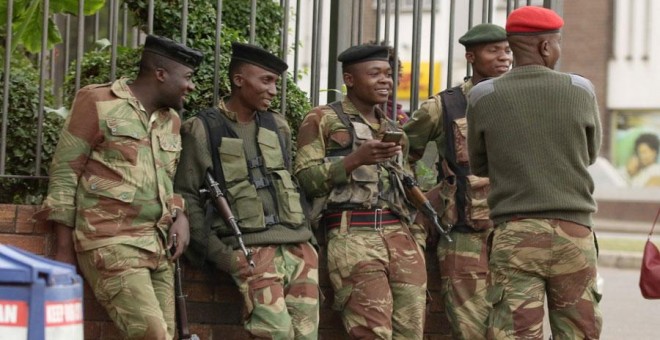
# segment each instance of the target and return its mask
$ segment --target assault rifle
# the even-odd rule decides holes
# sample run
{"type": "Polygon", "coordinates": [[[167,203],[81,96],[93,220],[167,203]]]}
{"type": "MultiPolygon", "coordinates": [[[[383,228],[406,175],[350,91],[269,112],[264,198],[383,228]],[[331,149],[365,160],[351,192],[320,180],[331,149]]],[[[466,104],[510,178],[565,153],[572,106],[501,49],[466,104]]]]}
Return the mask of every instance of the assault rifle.
{"type": "Polygon", "coordinates": [[[234,216],[226,199],[220,188],[219,183],[214,179],[212,174],[207,171],[206,176],[206,184],[208,191],[211,195],[215,204],[215,206],[218,212],[222,217],[226,224],[231,227],[239,245],[247,260],[251,268],[255,268],[255,264],[252,258],[252,252],[247,249],[243,241],[242,235],[236,219],[234,216]]]}
{"type": "MultiPolygon", "coordinates": [[[[188,326],[187,310],[185,297],[182,287],[182,276],[179,258],[175,259],[175,301],[177,330],[180,340],[199,340],[198,336],[194,334],[191,335],[188,326]]],[[[177,245],[177,234],[172,235],[174,247],[177,245]]]]}
{"type": "Polygon", "coordinates": [[[417,208],[420,211],[433,223],[436,228],[449,242],[453,242],[448,233],[448,229],[445,229],[440,223],[437,213],[426,196],[423,194],[416,181],[411,175],[404,175],[402,181],[408,198],[417,208]]]}

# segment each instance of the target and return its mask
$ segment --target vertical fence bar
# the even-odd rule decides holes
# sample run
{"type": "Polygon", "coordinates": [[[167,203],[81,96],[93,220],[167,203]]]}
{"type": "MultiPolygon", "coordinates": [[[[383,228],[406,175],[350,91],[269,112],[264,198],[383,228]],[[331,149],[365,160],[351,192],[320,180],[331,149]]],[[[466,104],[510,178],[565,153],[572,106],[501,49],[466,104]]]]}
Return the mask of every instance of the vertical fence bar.
{"type": "Polygon", "coordinates": [[[300,26],[300,20],[301,14],[300,12],[301,0],[296,0],[296,7],[295,30],[294,53],[294,69],[293,80],[296,85],[298,81],[298,70],[299,60],[300,26]]]}
{"type": "Polygon", "coordinates": [[[219,87],[220,77],[219,73],[220,69],[221,42],[222,22],[222,0],[217,0],[216,7],[216,21],[215,36],[214,63],[214,70],[213,93],[213,104],[215,108],[218,104],[219,100],[219,87]]]}
{"type": "Polygon", "coordinates": [[[351,21],[350,28],[350,44],[351,46],[355,45],[355,0],[351,0],[351,18],[350,23],[351,21]]]}
{"type": "Polygon", "coordinates": [[[529,6],[530,6],[532,1],[531,0],[527,0],[526,5],[529,6]]]}
{"type": "MultiPolygon", "coordinates": [[[[469,0],[469,7],[468,12],[469,10],[468,19],[468,30],[474,26],[474,20],[473,22],[474,12],[474,0],[469,0]]],[[[466,67],[466,77],[470,77],[472,73],[471,64],[467,62],[466,67]]]]}
{"type": "Polygon", "coordinates": [[[75,78],[75,93],[80,89],[81,79],[81,68],[83,56],[84,48],[85,23],[84,8],[84,4],[85,0],[78,0],[78,14],[77,37],[76,59],[75,78]]]}
{"type": "MultiPolygon", "coordinates": [[[[65,78],[69,70],[70,53],[70,44],[71,14],[65,14],[65,31],[63,44],[64,46],[64,55],[63,74],[65,78]]],[[[62,87],[56,86],[60,88],[62,87]]]]}
{"type": "Polygon", "coordinates": [[[128,38],[128,6],[126,2],[124,2],[122,6],[122,44],[123,46],[127,46],[128,38]]]}
{"type": "Polygon", "coordinates": [[[511,13],[512,9],[512,1],[514,0],[507,0],[506,3],[506,12],[507,18],[510,13],[511,13]]]}
{"type": "Polygon", "coordinates": [[[35,176],[41,176],[41,161],[42,139],[44,115],[44,105],[45,107],[44,99],[45,95],[44,92],[46,80],[46,57],[48,37],[49,9],[49,4],[50,0],[43,0],[44,11],[42,19],[42,33],[40,60],[40,77],[38,105],[37,133],[36,138],[37,136],[35,155],[35,176]]]}
{"type": "Polygon", "coordinates": [[[482,19],[481,23],[485,23],[487,22],[488,12],[488,0],[483,0],[482,3],[482,19]]]}
{"type": "Polygon", "coordinates": [[[493,13],[494,9],[493,0],[489,0],[488,3],[488,23],[492,23],[493,19],[493,13]]]}
{"type": "Polygon", "coordinates": [[[376,14],[377,12],[376,19],[376,26],[375,33],[376,41],[378,42],[382,41],[380,36],[382,23],[381,16],[381,9],[382,11],[381,4],[381,0],[375,0],[376,2],[376,14]]]}
{"type": "Polygon", "coordinates": [[[188,0],[183,0],[182,3],[182,12],[181,33],[181,44],[185,46],[187,45],[187,37],[188,15],[188,10],[189,12],[188,4],[188,0]]]}
{"type": "Polygon", "coordinates": [[[112,9],[111,11],[112,15],[110,21],[115,22],[112,25],[112,29],[110,33],[111,37],[111,61],[110,80],[111,82],[115,81],[116,77],[117,48],[118,32],[118,18],[119,4],[119,0],[113,0],[111,3],[112,9]]]}
{"type": "Polygon", "coordinates": [[[5,175],[6,152],[8,119],[9,95],[10,69],[11,59],[12,32],[13,14],[13,0],[7,0],[7,23],[5,45],[5,54],[3,72],[3,82],[2,115],[0,152],[0,175],[5,175]]]}
{"type": "Polygon", "coordinates": [[[516,9],[520,7],[520,3],[519,0],[514,0],[514,8],[516,8],[516,9]]]}
{"type": "MultiPolygon", "coordinates": [[[[394,68],[398,71],[399,64],[398,57],[399,27],[400,21],[400,0],[395,0],[395,4],[394,35],[394,47],[395,55],[398,56],[394,60],[394,68]]],[[[393,81],[392,102],[392,106],[391,119],[396,121],[397,109],[397,99],[398,91],[397,87],[398,79],[398,72],[394,71],[393,74],[393,81]]]]}
{"type": "Polygon", "coordinates": [[[147,26],[147,33],[149,34],[153,34],[154,13],[154,0],[150,0],[148,1],[147,26]]]}
{"type": "Polygon", "coordinates": [[[99,40],[99,27],[100,23],[99,14],[97,11],[94,16],[94,34],[93,32],[94,42],[95,42],[99,40]]]}
{"type": "Polygon", "coordinates": [[[256,20],[257,4],[257,0],[251,0],[250,24],[249,39],[249,43],[251,44],[255,44],[256,34],[256,20]]]}
{"type": "MultiPolygon", "coordinates": [[[[392,0],[385,0],[385,10],[384,19],[385,23],[384,34],[384,41],[388,44],[390,44],[390,15],[390,1],[392,0]]],[[[392,46],[396,49],[398,47],[396,46],[392,46]]]]}
{"type": "Polygon", "coordinates": [[[454,32],[456,4],[455,3],[456,0],[450,0],[449,26],[448,50],[447,69],[447,80],[446,87],[451,89],[453,73],[452,67],[453,69],[453,60],[454,38],[454,32]]]}
{"type": "MultiPolygon", "coordinates": [[[[436,14],[436,10],[437,0],[431,0],[431,19],[430,26],[429,63],[429,74],[428,95],[429,97],[435,94],[434,83],[435,78],[434,76],[435,68],[434,61],[435,57],[434,54],[435,46],[436,14]]],[[[413,112],[412,108],[409,112],[413,112]]]]}
{"type": "Polygon", "coordinates": [[[642,61],[648,61],[650,57],[651,31],[652,33],[651,15],[651,11],[652,11],[651,7],[652,5],[651,0],[646,0],[644,18],[644,30],[642,31],[644,36],[643,40],[643,44],[642,61]]]}
{"type": "MultiPolygon", "coordinates": [[[[288,40],[289,16],[289,0],[284,0],[283,9],[284,7],[284,12],[282,28],[281,47],[281,58],[286,61],[287,60],[288,40]]],[[[287,98],[288,71],[285,71],[281,78],[281,90],[280,105],[281,103],[280,111],[282,115],[286,116],[287,98]]]]}
{"type": "Polygon", "coordinates": [[[363,37],[363,0],[359,0],[358,3],[358,34],[357,43],[362,45],[363,37]]]}
{"type": "Polygon", "coordinates": [[[421,0],[413,0],[413,24],[412,59],[412,67],[410,108],[411,112],[417,108],[419,97],[420,70],[421,30],[422,21],[421,8],[421,0]]]}
{"type": "Polygon", "coordinates": [[[319,106],[320,90],[320,69],[321,37],[323,0],[314,0],[313,11],[313,16],[314,20],[313,31],[312,54],[312,76],[311,78],[312,82],[310,85],[312,106],[319,106]]]}

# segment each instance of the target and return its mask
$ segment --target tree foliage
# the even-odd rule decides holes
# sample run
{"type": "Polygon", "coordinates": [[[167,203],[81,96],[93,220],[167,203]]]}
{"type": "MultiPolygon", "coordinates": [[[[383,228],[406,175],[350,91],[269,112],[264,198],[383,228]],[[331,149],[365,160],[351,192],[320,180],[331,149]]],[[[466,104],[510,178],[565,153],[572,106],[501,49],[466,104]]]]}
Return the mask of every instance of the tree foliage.
{"type": "MultiPolygon", "coordinates": [[[[12,23],[12,50],[19,46],[23,46],[28,52],[35,53],[41,51],[41,46],[43,26],[43,19],[45,8],[43,0],[13,0],[12,23]]],[[[51,49],[53,45],[62,41],[60,33],[52,18],[54,14],[65,13],[76,15],[78,14],[78,0],[51,0],[49,3],[49,9],[47,49],[51,49]]],[[[10,0],[0,0],[0,36],[6,37],[8,2],[10,0]]],[[[105,5],[105,0],[85,0],[83,9],[84,15],[90,15],[95,13],[105,5]]]]}

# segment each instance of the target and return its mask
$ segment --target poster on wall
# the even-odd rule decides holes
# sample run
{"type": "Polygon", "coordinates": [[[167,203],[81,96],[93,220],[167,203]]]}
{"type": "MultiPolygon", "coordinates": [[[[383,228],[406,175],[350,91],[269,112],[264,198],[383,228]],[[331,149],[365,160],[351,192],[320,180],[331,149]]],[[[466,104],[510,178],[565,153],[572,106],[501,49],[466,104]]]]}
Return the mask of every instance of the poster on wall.
{"type": "Polygon", "coordinates": [[[617,121],[615,135],[614,133],[613,161],[619,172],[631,187],[660,187],[660,162],[659,158],[660,140],[660,111],[647,111],[643,112],[617,112],[617,121]]]}

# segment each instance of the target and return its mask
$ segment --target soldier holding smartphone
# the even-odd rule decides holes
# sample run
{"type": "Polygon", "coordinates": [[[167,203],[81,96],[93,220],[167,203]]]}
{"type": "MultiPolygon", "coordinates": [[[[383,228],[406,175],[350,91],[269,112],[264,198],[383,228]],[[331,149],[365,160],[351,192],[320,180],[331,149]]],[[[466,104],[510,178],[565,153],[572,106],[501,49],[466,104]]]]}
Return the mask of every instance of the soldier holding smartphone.
{"type": "Polygon", "coordinates": [[[293,169],[307,197],[314,199],[312,218],[316,218],[327,234],[327,250],[328,268],[335,295],[333,308],[340,311],[345,328],[352,338],[390,338],[422,339],[425,310],[426,271],[422,247],[425,242],[425,232],[421,226],[412,224],[414,209],[405,199],[401,179],[406,170],[407,140],[396,122],[388,119],[380,107],[387,99],[393,85],[387,47],[374,45],[352,46],[337,57],[342,64],[344,82],[348,88],[346,97],[341,101],[314,108],[305,118],[298,133],[298,149],[293,169]]]}

